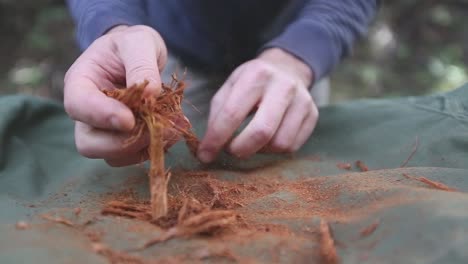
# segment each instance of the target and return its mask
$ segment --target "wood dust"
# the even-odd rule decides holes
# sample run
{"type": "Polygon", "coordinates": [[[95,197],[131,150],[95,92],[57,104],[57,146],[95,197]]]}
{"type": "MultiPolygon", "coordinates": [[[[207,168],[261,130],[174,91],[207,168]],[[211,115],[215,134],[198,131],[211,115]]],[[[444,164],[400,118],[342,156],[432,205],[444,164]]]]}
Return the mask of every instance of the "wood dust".
{"type": "MultiPolygon", "coordinates": [[[[131,224],[136,227],[150,224],[162,231],[159,236],[135,246],[132,252],[143,250],[175,238],[186,238],[203,237],[222,244],[222,241],[237,241],[241,243],[269,234],[281,239],[296,238],[301,239],[314,237],[318,244],[318,249],[314,256],[323,263],[340,263],[337,248],[338,244],[333,236],[329,221],[340,221],[344,222],[357,219],[381,208],[408,202],[400,197],[380,198],[376,196],[369,200],[369,204],[345,204],[339,199],[343,189],[349,192],[369,193],[369,197],[373,196],[372,191],[385,189],[391,184],[366,173],[359,179],[343,176],[340,181],[330,181],[330,177],[313,177],[305,179],[287,180],[281,178],[282,165],[272,165],[273,169],[265,167],[239,173],[247,176],[234,181],[222,180],[215,176],[216,172],[206,171],[166,171],[164,165],[165,142],[163,136],[165,130],[170,130],[185,140],[191,152],[195,154],[198,141],[190,129],[190,124],[187,120],[186,126],[179,126],[177,120],[186,120],[182,112],[181,105],[185,85],[174,76],[171,85],[163,85],[163,91],[159,96],[148,98],[143,95],[146,84],[121,90],[106,90],[105,94],[126,104],[135,115],[136,125],[131,137],[125,144],[130,144],[144,133],[149,133],[151,139],[148,151],[150,162],[149,178],[150,198],[141,199],[131,187],[102,197],[102,209],[99,214],[109,217],[120,217],[132,219],[131,224]],[[313,232],[304,232],[304,227],[295,229],[280,220],[291,220],[310,219],[318,216],[321,220],[313,232]],[[268,176],[252,176],[263,170],[268,171],[268,176]]],[[[89,240],[92,251],[103,256],[111,263],[150,263],[134,254],[113,249],[102,241],[103,232],[86,230],[87,226],[78,226],[68,219],[43,214],[43,219],[72,228],[82,230],[89,240]]],[[[165,259],[165,263],[178,263],[182,260],[201,260],[213,256],[217,256],[239,262],[243,260],[227,247],[212,248],[208,247],[201,249],[196,253],[165,259]]],[[[434,188],[451,191],[455,189],[422,177],[418,178],[406,175],[405,177],[423,182],[434,188]]],[[[379,226],[380,222],[376,222],[357,232],[362,238],[371,235],[379,226]]],[[[355,166],[364,173],[370,169],[361,161],[356,161],[355,166]]],[[[349,163],[338,163],[337,168],[348,170],[353,166],[349,163]]],[[[76,218],[80,215],[81,209],[77,207],[74,211],[76,218]]],[[[138,180],[132,179],[134,185],[142,185],[138,180]]],[[[313,156],[310,160],[319,161],[321,157],[313,156]]],[[[413,156],[417,148],[417,143],[413,151],[408,160],[413,156]]]]}

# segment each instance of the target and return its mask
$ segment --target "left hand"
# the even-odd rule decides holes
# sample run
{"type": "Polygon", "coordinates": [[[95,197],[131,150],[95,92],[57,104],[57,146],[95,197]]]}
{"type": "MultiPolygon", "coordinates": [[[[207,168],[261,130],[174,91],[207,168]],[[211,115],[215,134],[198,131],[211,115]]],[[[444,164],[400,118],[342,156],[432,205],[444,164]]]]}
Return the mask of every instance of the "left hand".
{"type": "Polygon", "coordinates": [[[212,99],[208,123],[207,131],[198,149],[198,158],[203,162],[207,163],[213,161],[221,149],[226,145],[229,152],[240,158],[246,158],[260,151],[279,153],[293,152],[299,149],[309,137],[314,129],[318,119],[318,110],[312,98],[308,89],[313,80],[312,72],[308,66],[296,57],[278,48],[273,48],[265,51],[256,58],[241,65],[234,71],[212,99]],[[254,117],[244,130],[230,142],[233,134],[253,110],[257,110],[254,117]]]}

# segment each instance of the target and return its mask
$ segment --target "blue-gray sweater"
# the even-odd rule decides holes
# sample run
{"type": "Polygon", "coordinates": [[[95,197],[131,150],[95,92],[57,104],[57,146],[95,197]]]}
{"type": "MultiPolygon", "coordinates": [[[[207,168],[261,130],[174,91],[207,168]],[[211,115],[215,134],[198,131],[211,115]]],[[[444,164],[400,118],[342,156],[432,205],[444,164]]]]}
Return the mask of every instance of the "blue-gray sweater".
{"type": "Polygon", "coordinates": [[[379,6],[379,0],[203,0],[66,0],[77,25],[77,36],[80,47],[84,50],[96,39],[114,26],[121,24],[133,25],[144,24],[153,27],[162,35],[170,50],[180,56],[190,65],[206,70],[231,70],[239,64],[254,57],[261,50],[271,47],[279,47],[293,54],[304,61],[313,70],[316,80],[329,73],[350,51],[354,42],[365,33],[379,6]]]}

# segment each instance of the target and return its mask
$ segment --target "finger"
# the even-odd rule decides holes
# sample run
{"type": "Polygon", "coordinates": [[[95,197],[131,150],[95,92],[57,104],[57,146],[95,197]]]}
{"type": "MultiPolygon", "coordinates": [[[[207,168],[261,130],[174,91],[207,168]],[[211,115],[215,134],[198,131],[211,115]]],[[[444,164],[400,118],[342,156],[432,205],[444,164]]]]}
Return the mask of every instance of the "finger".
{"type": "Polygon", "coordinates": [[[319,115],[317,107],[314,104],[310,113],[305,120],[302,125],[297,136],[293,145],[292,151],[296,151],[300,149],[309,138],[316,126],[318,119],[319,115]]]}
{"type": "Polygon", "coordinates": [[[131,144],[127,144],[130,135],[127,133],[112,132],[94,128],[82,122],[76,122],[75,129],[75,142],[79,153],[84,156],[90,158],[112,159],[137,152],[149,145],[149,137],[147,133],[144,133],[131,144]]]}
{"type": "Polygon", "coordinates": [[[266,145],[274,135],[282,121],[285,113],[296,93],[295,84],[288,81],[281,82],[279,81],[273,81],[270,87],[267,88],[267,93],[261,103],[254,117],[241,134],[233,140],[229,147],[229,151],[236,156],[243,158],[250,156],[266,145]]]}
{"type": "Polygon", "coordinates": [[[123,131],[129,131],[135,126],[135,119],[130,109],[120,102],[114,99],[108,97],[102,93],[93,81],[78,71],[71,71],[67,76],[64,89],[64,106],[66,111],[71,118],[98,128],[105,129],[123,131]]]}
{"type": "Polygon", "coordinates": [[[163,69],[166,60],[164,55],[162,55],[164,47],[161,47],[163,41],[155,41],[155,37],[158,40],[157,33],[150,30],[140,30],[136,31],[130,31],[126,34],[122,34],[120,40],[117,44],[119,54],[125,67],[127,88],[142,83],[146,80],[149,82],[145,90],[152,94],[159,94],[161,90],[161,80],[160,73],[163,69]]]}
{"type": "Polygon", "coordinates": [[[167,150],[171,147],[181,139],[181,135],[180,134],[177,130],[173,129],[167,129],[163,131],[163,141],[164,149],[167,150]]]}
{"type": "Polygon", "coordinates": [[[292,102],[290,106],[287,110],[281,123],[277,131],[271,140],[266,147],[266,152],[279,153],[285,153],[294,151],[294,144],[298,135],[298,134],[310,112],[311,99],[309,94],[300,93],[296,93],[296,95],[292,102]]]}
{"type": "Polygon", "coordinates": [[[107,159],[105,160],[107,164],[113,167],[120,167],[132,165],[141,163],[147,160],[148,160],[149,157],[147,149],[145,148],[136,153],[122,157],[111,159],[107,159]]]}
{"type": "Polygon", "coordinates": [[[211,101],[210,110],[208,120],[208,124],[212,124],[217,115],[220,111],[220,110],[223,105],[227,100],[232,91],[232,89],[235,83],[238,79],[242,72],[245,67],[238,67],[228,78],[220,88],[214,96],[211,101]]]}
{"type": "MultiPolygon", "coordinates": [[[[111,166],[115,167],[119,167],[131,165],[141,163],[149,159],[148,148],[143,145],[143,148],[136,153],[129,153],[125,155],[114,158],[109,158],[105,161],[111,166]]],[[[163,140],[164,149],[167,150],[178,141],[179,141],[181,137],[177,130],[172,129],[168,129],[163,131],[163,135],[164,141],[163,140]]],[[[142,145],[137,144],[140,148],[142,145]]],[[[135,147],[131,148],[135,150],[135,147]]]]}
{"type": "Polygon", "coordinates": [[[257,104],[260,99],[266,80],[262,80],[253,72],[249,72],[238,79],[233,85],[231,94],[226,99],[219,109],[217,114],[211,123],[208,123],[207,131],[199,147],[198,156],[201,161],[207,163],[212,161],[223,146],[230,138],[235,130],[237,129],[253,107],[257,104]]]}

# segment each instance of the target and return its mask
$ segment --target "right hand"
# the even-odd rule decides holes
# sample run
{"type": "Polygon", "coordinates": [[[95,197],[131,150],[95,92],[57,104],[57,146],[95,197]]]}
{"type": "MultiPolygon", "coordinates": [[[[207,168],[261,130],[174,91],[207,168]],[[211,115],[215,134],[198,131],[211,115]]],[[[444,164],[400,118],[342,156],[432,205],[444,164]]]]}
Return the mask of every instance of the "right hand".
{"type": "Polygon", "coordinates": [[[125,166],[141,162],[147,159],[146,149],[149,142],[148,135],[144,135],[127,147],[123,142],[130,137],[129,133],[135,125],[135,119],[130,109],[118,101],[103,94],[100,89],[108,89],[123,86],[129,87],[135,84],[139,84],[146,80],[150,81],[144,94],[158,95],[161,90],[161,79],[160,74],[167,60],[167,49],[161,36],[152,28],[145,26],[117,26],[94,42],[75,62],[70,68],[65,76],[64,99],[65,110],[72,119],[76,121],[75,128],[75,142],[79,153],[85,157],[104,159],[110,166],[125,166]]]}

